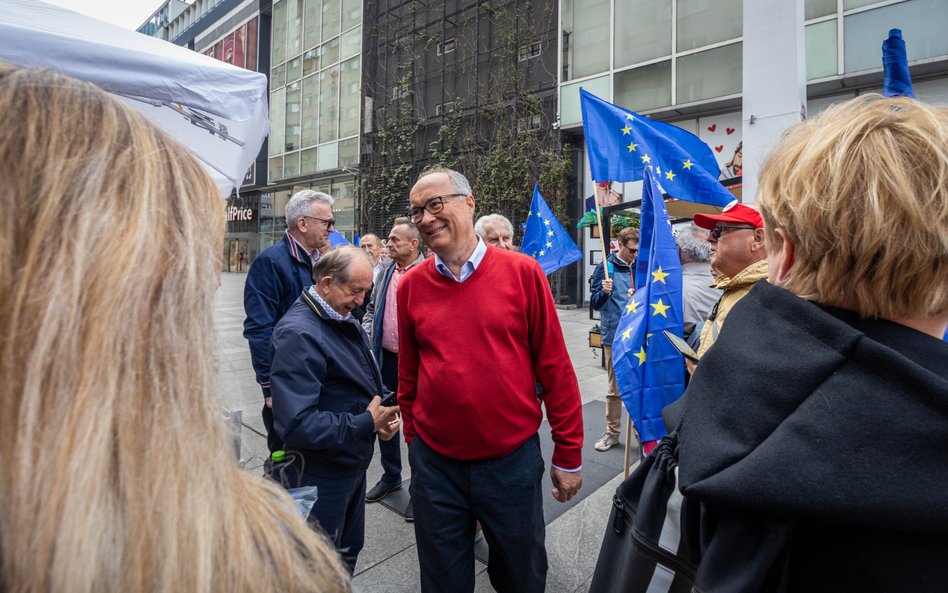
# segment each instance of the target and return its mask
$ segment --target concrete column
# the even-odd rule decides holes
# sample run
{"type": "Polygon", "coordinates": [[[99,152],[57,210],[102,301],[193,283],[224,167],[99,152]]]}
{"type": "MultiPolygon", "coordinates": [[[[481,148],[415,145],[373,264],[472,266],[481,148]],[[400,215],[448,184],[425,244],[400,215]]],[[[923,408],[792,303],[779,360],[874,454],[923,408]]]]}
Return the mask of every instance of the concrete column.
{"type": "Polygon", "coordinates": [[[779,139],[785,129],[805,118],[806,99],[804,15],[804,0],[743,0],[743,96],[742,119],[743,163],[743,202],[756,203],[759,169],[764,159],[779,139]]]}

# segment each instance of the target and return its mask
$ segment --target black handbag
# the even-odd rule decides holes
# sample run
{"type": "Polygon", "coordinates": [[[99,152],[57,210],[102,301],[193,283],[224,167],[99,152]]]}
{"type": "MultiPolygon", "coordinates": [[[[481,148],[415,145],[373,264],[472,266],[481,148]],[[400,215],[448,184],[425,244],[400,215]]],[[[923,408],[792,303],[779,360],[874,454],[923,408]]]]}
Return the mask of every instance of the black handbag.
{"type": "Polygon", "coordinates": [[[590,593],[634,593],[652,591],[687,593],[693,589],[700,555],[700,534],[701,506],[699,502],[683,497],[678,486],[677,430],[662,438],[658,446],[618,488],[590,588],[590,593]]]}

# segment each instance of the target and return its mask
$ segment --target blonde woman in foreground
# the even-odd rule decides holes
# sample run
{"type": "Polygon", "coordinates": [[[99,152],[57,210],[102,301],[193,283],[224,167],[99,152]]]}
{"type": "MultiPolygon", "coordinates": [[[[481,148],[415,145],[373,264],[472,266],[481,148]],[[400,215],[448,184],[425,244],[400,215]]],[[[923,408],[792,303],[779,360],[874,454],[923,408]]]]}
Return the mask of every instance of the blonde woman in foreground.
{"type": "Polygon", "coordinates": [[[145,121],[139,114],[92,85],[47,72],[23,70],[0,64],[0,165],[6,186],[0,197],[0,381],[4,385],[0,433],[0,522],[3,589],[8,591],[237,592],[349,591],[348,576],[326,541],[305,526],[283,489],[239,469],[227,442],[216,394],[211,306],[219,278],[219,258],[224,226],[224,205],[216,186],[186,149],[145,121]]]}

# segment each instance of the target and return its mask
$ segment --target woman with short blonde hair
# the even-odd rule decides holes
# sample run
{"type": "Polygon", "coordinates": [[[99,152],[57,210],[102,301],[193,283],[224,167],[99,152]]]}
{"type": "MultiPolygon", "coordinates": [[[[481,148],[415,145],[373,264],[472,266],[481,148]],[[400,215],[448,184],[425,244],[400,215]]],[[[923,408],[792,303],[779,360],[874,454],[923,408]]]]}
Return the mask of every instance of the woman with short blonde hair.
{"type": "Polygon", "coordinates": [[[0,220],[0,364],[4,414],[0,415],[0,532],[2,536],[0,579],[5,590],[91,592],[348,591],[348,576],[324,538],[308,529],[281,487],[240,470],[232,456],[217,399],[212,300],[218,282],[225,210],[218,189],[187,149],[160,132],[130,108],[94,86],[61,75],[0,65],[0,165],[5,186],[0,198],[4,215],[0,220]]]}

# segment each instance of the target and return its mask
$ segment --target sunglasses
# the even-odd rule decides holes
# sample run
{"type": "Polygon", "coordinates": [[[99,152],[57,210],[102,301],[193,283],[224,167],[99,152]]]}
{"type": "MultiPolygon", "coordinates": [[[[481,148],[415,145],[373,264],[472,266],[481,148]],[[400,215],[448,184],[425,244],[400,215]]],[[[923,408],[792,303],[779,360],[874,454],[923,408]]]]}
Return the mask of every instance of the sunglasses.
{"type": "Polygon", "coordinates": [[[729,225],[719,224],[709,231],[709,237],[717,240],[724,234],[726,234],[723,229],[740,230],[754,230],[756,227],[748,225],[729,225]]]}

